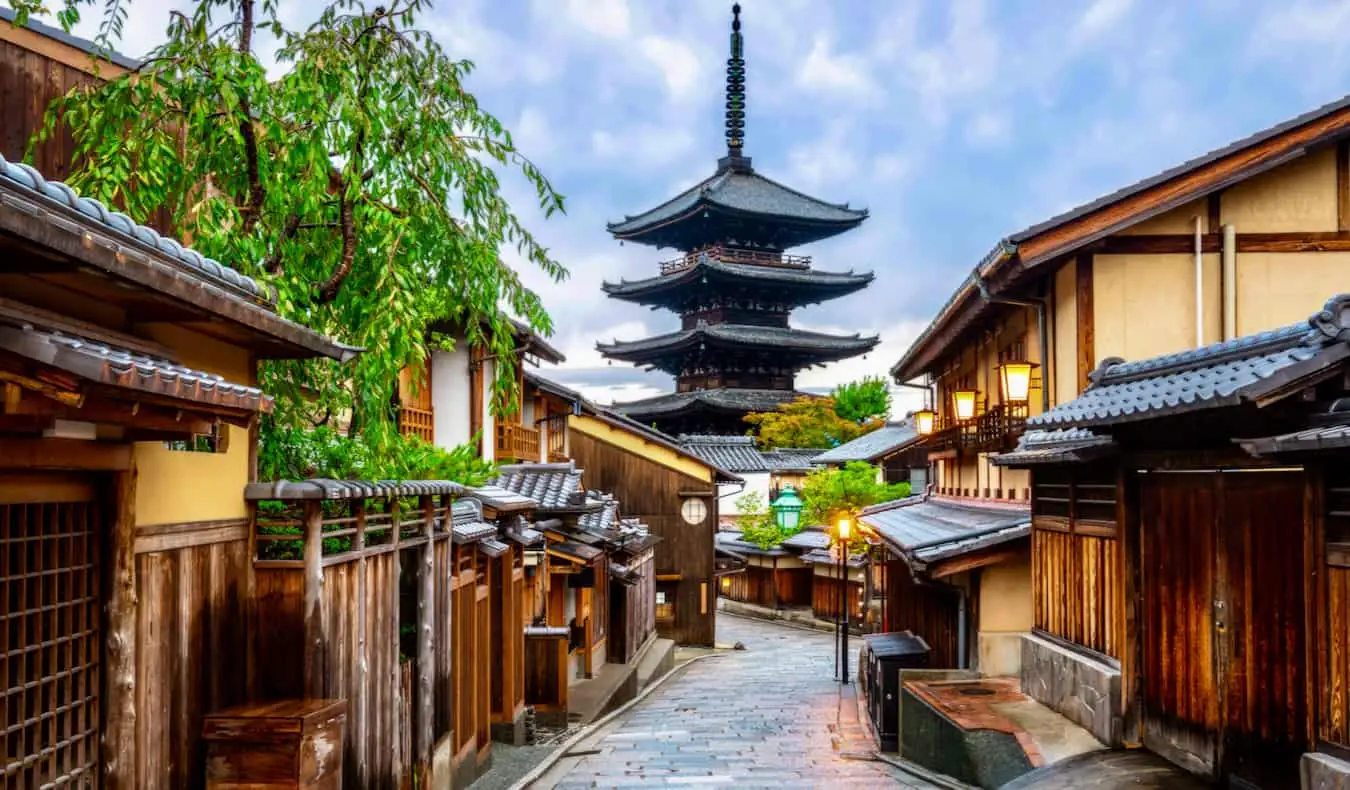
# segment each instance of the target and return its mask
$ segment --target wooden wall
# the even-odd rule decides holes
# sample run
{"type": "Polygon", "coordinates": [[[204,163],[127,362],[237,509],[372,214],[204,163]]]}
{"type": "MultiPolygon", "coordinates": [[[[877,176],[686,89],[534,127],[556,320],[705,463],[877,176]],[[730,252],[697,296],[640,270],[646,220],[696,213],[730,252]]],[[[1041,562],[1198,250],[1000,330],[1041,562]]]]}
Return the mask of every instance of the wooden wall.
{"type": "Polygon", "coordinates": [[[707,497],[708,513],[702,525],[688,525],[681,516],[682,492],[712,492],[712,485],[578,431],[570,431],[571,454],[578,467],[584,470],[583,484],[588,488],[612,493],[620,500],[626,517],[637,518],[649,525],[652,533],[664,539],[655,547],[655,567],[659,577],[679,576],[674,592],[675,616],[672,624],[661,626],[661,634],[683,644],[711,646],[714,642],[715,625],[714,548],[713,536],[718,516],[716,497],[707,497]]]}
{"type": "Polygon", "coordinates": [[[139,602],[136,633],[138,662],[136,677],[137,738],[135,786],[144,790],[174,790],[203,787],[205,772],[204,747],[200,735],[205,714],[248,701],[248,643],[249,559],[246,522],[142,528],[137,535],[136,573],[139,602]]]}
{"type": "Polygon", "coordinates": [[[606,653],[607,661],[613,663],[628,663],[655,632],[655,569],[654,551],[649,549],[638,557],[631,559],[628,565],[637,575],[639,581],[633,585],[610,583],[610,625],[606,653]]]}
{"type": "Polygon", "coordinates": [[[809,606],[813,604],[813,572],[811,567],[801,568],[779,569],[775,572],[773,567],[747,566],[744,572],[728,576],[730,583],[722,592],[722,596],[732,600],[750,603],[770,608],[793,608],[809,606]]]}
{"type": "MultiPolygon", "coordinates": [[[[51,102],[75,87],[94,84],[95,78],[81,70],[10,41],[0,40],[0,119],[0,154],[10,161],[24,161],[29,140],[42,126],[44,113],[51,102]]],[[[32,164],[48,178],[64,180],[70,175],[75,143],[68,132],[54,137],[36,149],[32,164]]]]}
{"type": "Polygon", "coordinates": [[[864,584],[850,581],[843,584],[837,579],[816,575],[813,579],[812,594],[812,609],[817,618],[831,620],[839,618],[842,614],[840,606],[841,601],[840,586],[847,588],[847,601],[849,616],[856,621],[860,616],[860,606],[864,591],[864,584]]]}
{"type": "MultiPolygon", "coordinates": [[[[940,586],[916,584],[907,565],[900,558],[887,561],[886,576],[886,631],[908,630],[923,638],[931,649],[929,666],[933,668],[958,668],[959,638],[958,594],[953,590],[940,586]]],[[[967,623],[978,622],[974,610],[967,612],[967,623]]]]}

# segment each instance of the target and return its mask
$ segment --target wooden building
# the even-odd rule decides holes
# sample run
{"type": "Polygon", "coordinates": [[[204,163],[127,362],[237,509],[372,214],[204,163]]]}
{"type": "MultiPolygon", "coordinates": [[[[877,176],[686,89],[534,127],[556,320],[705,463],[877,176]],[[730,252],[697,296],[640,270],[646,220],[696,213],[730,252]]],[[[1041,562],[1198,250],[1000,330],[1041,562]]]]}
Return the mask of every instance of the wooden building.
{"type": "Polygon", "coordinates": [[[1304,322],[1184,352],[1130,362],[1109,358],[1096,368],[1084,393],[1032,420],[1016,451],[1001,456],[997,463],[1032,469],[1035,633],[1024,644],[1023,689],[1086,727],[1106,743],[1143,746],[1200,775],[1257,787],[1299,787],[1299,756],[1304,756],[1306,787],[1334,786],[1350,778],[1350,703],[1346,703],[1348,644],[1343,515],[1349,442],[1350,296],[1338,296],[1304,322]]]}
{"type": "Polygon", "coordinates": [[[716,535],[716,551],[721,555],[738,561],[734,571],[720,575],[718,595],[723,599],[751,604],[775,611],[810,607],[812,602],[812,566],[801,559],[799,553],[780,546],[765,548],[744,540],[738,531],[721,530],[716,535]]]}
{"type": "Polygon", "coordinates": [[[650,338],[598,345],[608,358],[661,369],[676,378],[676,392],[615,407],[617,411],[671,435],[686,433],[736,434],[745,431],[744,414],[770,410],[799,396],[793,387],[797,370],[862,354],[877,346],[877,337],[834,335],[791,328],[791,310],[857,292],[872,282],[873,274],[814,270],[810,257],[786,253],[792,248],[838,235],[862,224],[868,212],[819,200],[770,180],[755,170],[743,147],[745,84],[739,8],[736,4],[728,72],[727,150],[711,176],[658,206],[607,227],[617,240],[679,250],[679,256],[661,263],[655,277],[603,285],[611,298],[676,312],[682,321],[679,331],[650,338]]]}
{"type": "Polygon", "coordinates": [[[814,468],[811,460],[821,451],[804,448],[779,448],[772,450],[760,450],[755,437],[744,435],[682,434],[677,439],[683,449],[718,468],[734,473],[739,481],[722,483],[718,485],[720,527],[735,529],[736,518],[742,515],[740,498],[747,494],[758,494],[762,507],[767,508],[788,485],[800,490],[807,476],[814,468]]]}
{"type": "Polygon", "coordinates": [[[202,781],[205,757],[198,737],[205,712],[248,700],[260,678],[249,650],[252,583],[244,487],[255,474],[254,427],[271,400],[254,386],[258,359],[288,357],[349,358],[356,352],[276,315],[265,289],[227,266],[202,256],[22,165],[0,162],[0,388],[0,554],[0,586],[20,594],[4,596],[0,615],[11,622],[1,647],[5,710],[18,713],[4,735],[6,785],[27,786],[82,782],[109,787],[194,787],[202,781]]]}

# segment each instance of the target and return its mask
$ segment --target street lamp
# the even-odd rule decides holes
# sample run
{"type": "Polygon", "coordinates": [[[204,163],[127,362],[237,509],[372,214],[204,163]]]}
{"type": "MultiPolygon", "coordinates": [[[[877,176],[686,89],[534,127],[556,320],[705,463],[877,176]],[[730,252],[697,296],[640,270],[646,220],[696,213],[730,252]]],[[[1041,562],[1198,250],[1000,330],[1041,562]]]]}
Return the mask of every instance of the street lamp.
{"type": "Polygon", "coordinates": [[[978,392],[973,389],[963,389],[954,391],[953,396],[956,420],[964,422],[975,418],[976,403],[978,392]]]}
{"type": "Polygon", "coordinates": [[[1017,404],[1025,404],[1029,399],[1033,369],[1037,367],[1036,363],[1024,361],[1010,361],[1000,364],[999,370],[1003,400],[1008,403],[1017,404]]]}
{"type": "Polygon", "coordinates": [[[799,524],[804,504],[791,485],[787,485],[770,505],[777,526],[785,533],[795,532],[799,524]]]}
{"type": "Polygon", "coordinates": [[[936,413],[930,409],[921,409],[914,413],[915,428],[918,436],[927,436],[932,434],[935,426],[936,413]]]}
{"type": "Polygon", "coordinates": [[[841,669],[839,679],[842,685],[849,682],[848,640],[849,618],[847,561],[849,554],[849,541],[851,534],[851,518],[844,516],[837,521],[837,538],[836,543],[839,557],[840,605],[842,614],[840,631],[839,664],[841,669]]]}

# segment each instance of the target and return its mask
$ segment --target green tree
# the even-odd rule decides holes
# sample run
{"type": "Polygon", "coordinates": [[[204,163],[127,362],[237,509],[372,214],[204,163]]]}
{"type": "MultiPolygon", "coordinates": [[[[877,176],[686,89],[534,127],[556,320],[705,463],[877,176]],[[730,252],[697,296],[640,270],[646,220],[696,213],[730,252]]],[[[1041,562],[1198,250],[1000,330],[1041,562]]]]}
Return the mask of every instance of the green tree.
{"type": "Polygon", "coordinates": [[[833,525],[842,517],[856,518],[861,511],[869,506],[909,496],[911,491],[909,483],[887,484],[879,481],[879,467],[860,461],[852,461],[837,469],[817,469],[809,474],[801,492],[804,504],[803,517],[806,523],[833,525]]]}
{"type": "MultiPolygon", "coordinates": [[[[524,177],[545,216],[563,210],[563,199],[533,163],[517,150],[509,133],[463,86],[473,64],[451,57],[419,23],[429,0],[392,0],[370,8],[360,0],[332,0],[309,27],[292,27],[279,12],[279,0],[196,0],[188,13],[170,12],[165,43],[150,53],[137,71],[102,84],[77,87],[50,108],[45,136],[65,127],[75,135],[73,187],[88,196],[118,205],[141,222],[166,209],[178,236],[190,237],[194,247],[276,287],[279,313],[367,351],[355,363],[277,362],[262,366],[261,384],[278,399],[274,417],[264,424],[264,445],[293,435],[279,429],[329,424],[337,414],[351,415],[350,435],[392,465],[409,447],[397,434],[390,405],[400,369],[426,364],[431,322],[448,319],[465,328],[469,342],[505,359],[513,352],[511,311],[543,335],[552,329],[540,299],[498,255],[506,245],[557,282],[568,274],[520,221],[501,192],[502,176],[524,177]],[[269,77],[257,51],[263,33],[278,46],[274,55],[284,72],[269,77]]],[[[99,40],[111,46],[119,35],[131,0],[105,0],[99,40]]],[[[516,374],[502,364],[494,402],[507,409],[516,374]]],[[[64,0],[58,16],[67,29],[94,0],[64,0]]],[[[41,0],[12,0],[22,20],[41,0]]]]}
{"type": "Polygon", "coordinates": [[[803,397],[781,405],[774,411],[747,414],[744,419],[757,431],[759,448],[767,450],[783,447],[794,448],[830,448],[849,441],[883,426],[885,421],[873,419],[859,423],[840,417],[836,411],[834,399],[826,397],[803,397]]]}
{"type": "Polygon", "coordinates": [[[781,544],[783,540],[800,531],[801,523],[791,530],[786,530],[780,527],[765,499],[759,492],[750,491],[744,494],[734,502],[738,512],[737,525],[742,533],[742,539],[757,546],[765,551],[781,544]]]}
{"type": "Polygon", "coordinates": [[[884,378],[869,376],[859,380],[838,385],[832,393],[836,414],[841,418],[861,425],[875,418],[886,419],[891,408],[891,395],[889,387],[884,378]]]}

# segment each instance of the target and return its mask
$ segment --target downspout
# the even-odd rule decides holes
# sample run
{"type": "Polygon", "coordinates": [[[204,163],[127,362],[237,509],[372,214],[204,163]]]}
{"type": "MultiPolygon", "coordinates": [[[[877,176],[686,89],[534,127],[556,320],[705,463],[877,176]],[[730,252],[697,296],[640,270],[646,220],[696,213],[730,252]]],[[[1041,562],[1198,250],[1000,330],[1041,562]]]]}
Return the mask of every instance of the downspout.
{"type": "Polygon", "coordinates": [[[1202,220],[1198,213],[1194,218],[1194,262],[1195,286],[1196,338],[1196,348],[1204,346],[1204,303],[1203,280],[1203,241],[1202,220]]]}
{"type": "MultiPolygon", "coordinates": [[[[986,282],[977,276],[977,286],[982,298],[991,303],[1034,308],[1036,312],[1040,353],[1040,364],[1047,370],[1051,365],[1049,354],[1049,341],[1047,331],[1047,307],[1045,298],[1022,299],[993,296],[990,292],[986,282]]],[[[1050,399],[1048,382],[1043,374],[1042,379],[1042,412],[1050,411],[1050,399]]]]}
{"type": "Polygon", "coordinates": [[[1222,256],[1223,340],[1230,340],[1237,337],[1236,319],[1237,315],[1236,294],[1236,228],[1230,224],[1223,226],[1222,256]]]}

